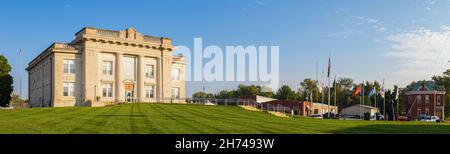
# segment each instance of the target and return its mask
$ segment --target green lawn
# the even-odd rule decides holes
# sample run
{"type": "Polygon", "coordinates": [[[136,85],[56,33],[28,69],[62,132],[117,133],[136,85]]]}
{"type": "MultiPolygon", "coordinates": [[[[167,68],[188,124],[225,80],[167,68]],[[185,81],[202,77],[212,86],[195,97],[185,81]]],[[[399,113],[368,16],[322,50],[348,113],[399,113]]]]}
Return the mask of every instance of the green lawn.
{"type": "Polygon", "coordinates": [[[128,104],[126,105],[119,105],[112,107],[100,107],[96,108],[86,107],[50,108],[20,109],[22,110],[0,110],[0,133],[5,134],[13,133],[26,134],[32,133],[57,134],[105,134],[164,133],[186,133],[191,134],[212,133],[216,134],[241,133],[249,134],[270,133],[343,133],[450,133],[450,124],[439,124],[415,122],[354,121],[332,120],[313,119],[301,117],[293,118],[280,118],[262,112],[248,111],[235,106],[212,106],[190,105],[154,104],[128,104]]]}

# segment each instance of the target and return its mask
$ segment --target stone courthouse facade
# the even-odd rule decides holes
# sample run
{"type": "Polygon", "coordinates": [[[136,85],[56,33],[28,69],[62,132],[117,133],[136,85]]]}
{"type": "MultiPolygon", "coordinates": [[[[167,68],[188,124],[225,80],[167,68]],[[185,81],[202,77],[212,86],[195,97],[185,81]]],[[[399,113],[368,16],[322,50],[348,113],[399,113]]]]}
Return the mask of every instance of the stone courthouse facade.
{"type": "Polygon", "coordinates": [[[27,70],[29,74],[29,99],[30,107],[53,107],[76,106],[103,106],[109,103],[120,102],[170,102],[183,103],[185,95],[185,59],[181,56],[172,56],[173,47],[171,39],[162,37],[156,37],[144,35],[138,32],[133,27],[120,31],[107,30],[89,27],[86,27],[76,33],[75,39],[69,43],[54,43],[29,63],[27,70]]]}

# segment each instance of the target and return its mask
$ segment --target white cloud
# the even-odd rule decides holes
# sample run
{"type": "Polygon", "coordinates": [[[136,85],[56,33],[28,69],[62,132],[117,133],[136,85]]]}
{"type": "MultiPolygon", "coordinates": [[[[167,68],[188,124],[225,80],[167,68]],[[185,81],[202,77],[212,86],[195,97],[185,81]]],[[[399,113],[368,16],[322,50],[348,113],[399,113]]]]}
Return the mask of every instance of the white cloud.
{"type": "Polygon", "coordinates": [[[383,32],[387,30],[386,26],[385,26],[384,22],[377,18],[371,17],[355,16],[352,18],[356,19],[356,23],[355,24],[359,26],[360,25],[364,25],[362,24],[367,23],[366,25],[367,25],[381,32],[383,32]]]}
{"type": "Polygon", "coordinates": [[[402,33],[388,36],[386,39],[390,44],[390,51],[386,52],[383,56],[391,58],[398,64],[393,67],[393,71],[392,75],[397,79],[402,80],[418,80],[429,79],[433,75],[440,75],[445,68],[443,68],[447,63],[450,57],[450,27],[446,26],[442,26],[439,30],[435,31],[423,28],[417,28],[416,30],[404,32],[402,33]]]}
{"type": "Polygon", "coordinates": [[[436,3],[436,1],[434,0],[426,0],[424,1],[425,5],[425,9],[429,11],[431,11],[434,6],[436,3]]]}

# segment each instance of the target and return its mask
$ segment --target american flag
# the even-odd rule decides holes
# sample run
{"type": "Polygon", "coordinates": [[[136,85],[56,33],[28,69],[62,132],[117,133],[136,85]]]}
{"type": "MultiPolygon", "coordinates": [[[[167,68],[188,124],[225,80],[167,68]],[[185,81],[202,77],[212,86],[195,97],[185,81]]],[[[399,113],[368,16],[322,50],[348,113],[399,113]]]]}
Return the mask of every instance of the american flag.
{"type": "Polygon", "coordinates": [[[330,78],[331,72],[331,59],[329,56],[328,69],[328,75],[327,73],[328,78],[330,78]]]}

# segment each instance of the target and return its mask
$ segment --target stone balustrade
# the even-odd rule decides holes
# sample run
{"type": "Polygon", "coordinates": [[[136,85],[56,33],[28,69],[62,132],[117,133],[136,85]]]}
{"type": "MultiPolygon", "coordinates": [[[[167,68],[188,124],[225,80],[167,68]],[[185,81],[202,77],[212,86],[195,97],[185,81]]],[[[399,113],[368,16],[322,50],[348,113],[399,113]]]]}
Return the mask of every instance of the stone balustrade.
{"type": "Polygon", "coordinates": [[[119,33],[118,31],[106,30],[97,29],[96,32],[97,35],[101,36],[110,37],[119,38],[119,33]]]}

